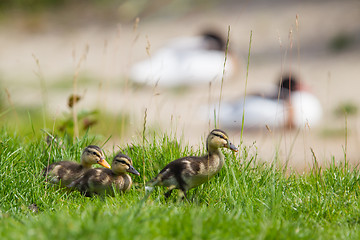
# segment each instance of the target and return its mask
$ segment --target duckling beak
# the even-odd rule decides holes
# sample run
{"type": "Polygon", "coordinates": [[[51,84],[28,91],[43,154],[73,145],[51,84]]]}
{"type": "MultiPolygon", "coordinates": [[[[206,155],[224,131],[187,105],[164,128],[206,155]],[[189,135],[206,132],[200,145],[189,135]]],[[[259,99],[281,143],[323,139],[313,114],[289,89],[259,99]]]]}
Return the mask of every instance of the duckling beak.
{"type": "Polygon", "coordinates": [[[101,158],[97,163],[106,168],[110,169],[111,167],[107,161],[103,158],[101,158]]]}
{"type": "Polygon", "coordinates": [[[133,173],[134,174],[138,176],[140,176],[140,173],[131,165],[130,165],[128,170],[127,168],[127,172],[133,173]]]}
{"type": "Polygon", "coordinates": [[[238,150],[235,146],[235,145],[228,141],[228,143],[227,148],[228,148],[233,151],[236,152],[238,152],[238,150]]]}

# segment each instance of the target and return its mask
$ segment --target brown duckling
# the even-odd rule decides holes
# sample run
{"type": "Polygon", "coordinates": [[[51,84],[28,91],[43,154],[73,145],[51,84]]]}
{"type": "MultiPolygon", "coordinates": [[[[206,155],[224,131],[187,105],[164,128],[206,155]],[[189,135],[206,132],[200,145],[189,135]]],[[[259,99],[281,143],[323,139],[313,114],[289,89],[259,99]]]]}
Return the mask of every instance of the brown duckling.
{"type": "Polygon", "coordinates": [[[132,166],[132,160],[127,156],[119,152],[114,158],[111,165],[111,169],[100,168],[96,168],[88,170],[84,175],[70,184],[69,187],[73,187],[78,189],[79,191],[87,196],[91,196],[95,194],[107,194],[114,195],[114,190],[120,192],[124,192],[130,189],[132,182],[132,178],[126,173],[128,172],[136,175],[140,175],[138,171],[132,166]]]}
{"type": "Polygon", "coordinates": [[[83,151],[81,157],[81,164],[75,162],[69,161],[61,161],[53,163],[43,169],[43,174],[46,179],[52,183],[57,184],[60,182],[62,186],[66,186],[84,174],[86,170],[91,169],[92,165],[98,163],[106,168],[110,168],[110,166],[106,160],[103,152],[101,148],[95,145],[88,145],[83,151]]]}
{"type": "Polygon", "coordinates": [[[186,192],[190,189],[198,186],[206,182],[220,171],[224,163],[224,156],[220,150],[223,147],[231,149],[233,151],[237,152],[238,150],[229,140],[227,134],[223,131],[219,129],[213,129],[207,137],[206,145],[208,153],[206,155],[201,157],[193,156],[184,157],[173,161],[166,165],[154,179],[147,183],[146,190],[150,192],[152,191],[154,186],[163,186],[168,187],[169,190],[164,194],[166,198],[170,196],[173,189],[180,189],[186,199],[186,192]]]}

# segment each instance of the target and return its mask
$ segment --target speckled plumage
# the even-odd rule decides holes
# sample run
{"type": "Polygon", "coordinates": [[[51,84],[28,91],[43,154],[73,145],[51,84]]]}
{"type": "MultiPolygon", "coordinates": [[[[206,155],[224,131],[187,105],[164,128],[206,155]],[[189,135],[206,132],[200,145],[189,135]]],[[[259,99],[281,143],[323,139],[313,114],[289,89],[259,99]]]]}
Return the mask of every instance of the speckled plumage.
{"type": "Polygon", "coordinates": [[[105,194],[114,195],[114,190],[118,192],[124,192],[130,189],[132,185],[132,178],[126,173],[128,172],[132,173],[136,175],[141,175],[132,167],[132,160],[127,156],[119,152],[114,158],[112,164],[112,169],[97,168],[93,169],[87,170],[84,175],[73,182],[68,187],[76,188],[82,193],[87,196],[91,196],[95,194],[105,194]]]}
{"type": "Polygon", "coordinates": [[[55,184],[61,183],[61,186],[66,186],[83,175],[85,171],[91,168],[93,164],[99,163],[105,167],[111,168],[110,166],[106,161],[103,152],[100,147],[93,145],[88,145],[83,151],[81,158],[81,164],[75,162],[69,161],[61,161],[53,163],[43,169],[43,176],[47,179],[45,180],[55,184]]]}
{"type": "Polygon", "coordinates": [[[150,188],[154,186],[164,186],[169,188],[169,191],[164,196],[169,197],[173,189],[180,189],[186,198],[186,192],[190,189],[198,186],[207,181],[219,172],[224,164],[224,157],[219,148],[225,147],[237,152],[236,147],[229,141],[226,133],[219,129],[214,129],[209,135],[207,139],[207,144],[206,144],[208,152],[205,156],[200,157],[194,156],[184,157],[173,161],[164,167],[156,177],[147,184],[150,188]]]}

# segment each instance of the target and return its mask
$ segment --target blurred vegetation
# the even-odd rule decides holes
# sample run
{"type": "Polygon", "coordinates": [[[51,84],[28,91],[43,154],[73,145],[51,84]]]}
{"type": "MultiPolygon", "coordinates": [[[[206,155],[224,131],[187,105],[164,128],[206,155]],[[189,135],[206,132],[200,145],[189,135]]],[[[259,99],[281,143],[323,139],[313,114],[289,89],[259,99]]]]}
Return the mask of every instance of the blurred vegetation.
{"type": "MultiPolygon", "coordinates": [[[[0,125],[5,126],[11,131],[14,131],[20,133],[24,136],[32,136],[36,138],[43,136],[43,132],[39,131],[39,128],[57,137],[73,139],[74,133],[74,123],[71,109],[62,113],[55,117],[47,112],[45,114],[42,107],[9,107],[5,106],[0,113],[0,125]]],[[[86,134],[90,136],[96,136],[104,138],[108,138],[113,135],[118,136],[122,136],[129,125],[129,117],[127,113],[120,113],[115,115],[98,109],[79,109],[77,112],[77,117],[80,137],[86,134]]]]}
{"type": "Polygon", "coordinates": [[[0,85],[0,117],[1,115],[2,110],[3,112],[5,98],[4,97],[5,93],[5,89],[0,85]]]}
{"type": "Polygon", "coordinates": [[[351,131],[348,129],[336,127],[326,127],[322,129],[320,133],[323,138],[341,138],[341,139],[347,134],[351,134],[351,131]]]}
{"type": "Polygon", "coordinates": [[[350,101],[346,101],[348,102],[343,102],[338,105],[334,111],[335,115],[339,117],[343,117],[345,115],[349,116],[356,115],[358,111],[358,106],[354,103],[350,101]]]}
{"type": "Polygon", "coordinates": [[[100,4],[105,5],[111,3],[117,2],[119,1],[109,0],[75,0],[77,1],[69,0],[3,0],[1,1],[0,2],[0,9],[5,10],[10,9],[10,10],[14,9],[30,11],[35,10],[50,8],[57,7],[61,7],[68,6],[74,4],[75,1],[76,3],[77,4],[84,4],[82,3],[91,4],[95,4],[99,5],[100,4]]]}
{"type": "Polygon", "coordinates": [[[336,35],[330,40],[329,44],[328,44],[331,51],[336,52],[340,52],[349,49],[354,44],[355,40],[354,36],[350,34],[342,32],[336,35]]]}
{"type": "Polygon", "coordinates": [[[126,5],[130,7],[136,6],[140,8],[143,6],[152,7],[150,8],[157,7],[160,5],[165,6],[182,6],[195,5],[193,6],[210,4],[220,1],[214,0],[199,0],[195,1],[189,0],[181,0],[183,1],[175,0],[156,0],[152,1],[144,0],[75,0],[77,1],[71,0],[2,0],[0,3],[0,9],[21,9],[25,10],[42,9],[54,7],[63,7],[70,6],[76,4],[81,4],[102,6],[111,5],[126,5]]]}
{"type": "Polygon", "coordinates": [[[199,0],[195,1],[189,0],[153,0],[151,1],[145,0],[66,0],[0,0],[0,15],[5,16],[12,12],[21,13],[36,14],[40,12],[45,12],[51,10],[65,10],[65,14],[74,14],[75,16],[84,15],[88,17],[91,16],[91,19],[96,18],[113,18],[115,17],[127,21],[132,21],[137,17],[143,17],[157,15],[161,15],[165,17],[175,17],[196,9],[213,8],[218,4],[225,4],[217,0],[199,0]]]}

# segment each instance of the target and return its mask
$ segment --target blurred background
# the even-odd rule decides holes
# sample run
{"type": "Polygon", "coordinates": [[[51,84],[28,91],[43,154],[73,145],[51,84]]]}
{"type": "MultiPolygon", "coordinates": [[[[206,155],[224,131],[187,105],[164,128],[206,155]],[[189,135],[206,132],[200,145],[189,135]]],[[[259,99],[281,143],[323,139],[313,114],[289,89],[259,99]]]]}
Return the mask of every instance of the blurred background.
{"type": "Polygon", "coordinates": [[[152,1],[140,0],[133,1],[97,0],[78,1],[62,0],[1,0],[0,5],[0,120],[2,125],[13,129],[25,136],[42,135],[42,129],[60,136],[65,133],[72,137],[77,132],[73,117],[74,111],[77,116],[80,136],[87,134],[99,137],[104,141],[110,138],[105,147],[129,144],[140,139],[144,131],[160,136],[165,133],[180,137],[184,144],[190,144],[196,148],[201,148],[205,137],[214,126],[210,106],[238,98],[247,93],[267,91],[271,85],[277,82],[281,73],[291,72],[299,76],[321,103],[323,113],[319,124],[298,129],[275,129],[264,127],[252,131],[229,128],[220,124],[235,144],[243,143],[252,151],[257,151],[263,161],[272,161],[277,158],[300,171],[312,165],[314,154],[319,162],[347,159],[356,165],[360,159],[360,123],[358,110],[360,103],[360,0],[331,1],[261,0],[252,1],[218,0],[156,0],[152,1]],[[228,61],[234,59],[233,74],[221,74],[207,81],[164,86],[158,82],[150,84],[139,84],[131,80],[131,68],[140,61],[155,59],[156,53],[175,38],[195,36],[209,30],[216,32],[226,41],[228,36],[228,61]],[[248,73],[246,78],[251,32],[252,34],[248,73]],[[75,106],[70,102],[77,99],[75,106]]]}

